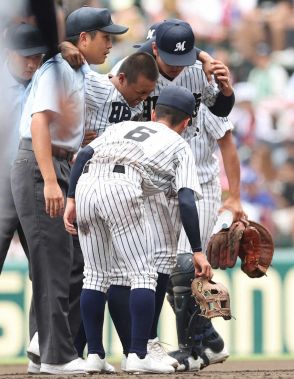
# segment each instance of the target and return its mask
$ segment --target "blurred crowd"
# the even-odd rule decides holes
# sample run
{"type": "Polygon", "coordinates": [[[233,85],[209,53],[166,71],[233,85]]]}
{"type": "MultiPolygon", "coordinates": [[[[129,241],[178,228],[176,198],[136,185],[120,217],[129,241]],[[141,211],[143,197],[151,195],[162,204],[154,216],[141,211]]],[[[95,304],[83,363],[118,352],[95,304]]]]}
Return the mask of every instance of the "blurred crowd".
{"type": "MultiPolygon", "coordinates": [[[[129,31],[121,36],[116,37],[114,47],[105,65],[99,66],[99,72],[108,72],[116,62],[134,51],[133,44],[145,40],[147,28],[153,23],[169,18],[179,18],[189,22],[195,32],[196,45],[222,61],[230,68],[236,96],[236,104],[230,116],[235,128],[234,134],[241,162],[241,194],[244,207],[250,219],[261,222],[271,230],[275,239],[276,246],[292,246],[294,242],[294,87],[294,0],[135,0],[56,0],[56,8],[59,21],[59,34],[61,40],[64,33],[63,19],[75,9],[83,5],[107,7],[112,11],[115,22],[129,26],[129,31]]],[[[226,179],[222,178],[224,197],[226,194],[226,179]]]]}

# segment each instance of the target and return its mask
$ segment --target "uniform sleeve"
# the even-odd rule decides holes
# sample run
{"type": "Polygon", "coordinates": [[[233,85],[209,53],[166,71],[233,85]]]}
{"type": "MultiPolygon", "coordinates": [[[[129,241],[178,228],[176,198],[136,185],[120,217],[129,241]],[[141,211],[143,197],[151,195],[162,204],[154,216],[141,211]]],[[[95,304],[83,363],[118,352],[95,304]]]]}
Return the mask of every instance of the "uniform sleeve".
{"type": "Polygon", "coordinates": [[[178,191],[179,206],[180,214],[182,223],[186,234],[191,246],[191,250],[194,252],[198,252],[202,251],[200,232],[199,225],[199,219],[194,197],[192,190],[187,188],[183,188],[178,191]]]}
{"type": "Polygon", "coordinates": [[[73,75],[69,70],[65,70],[61,64],[52,62],[47,64],[44,68],[42,67],[39,74],[37,86],[34,89],[35,93],[34,96],[34,100],[32,106],[31,114],[46,111],[50,111],[61,114],[62,110],[62,99],[67,99],[71,96],[67,91],[68,88],[72,88],[72,83],[75,79],[73,75]]]}
{"type": "Polygon", "coordinates": [[[183,140],[181,144],[182,147],[178,155],[178,160],[176,168],[175,179],[174,183],[176,192],[177,192],[182,188],[188,188],[194,191],[195,195],[197,199],[202,199],[202,193],[197,174],[197,171],[194,158],[191,149],[187,143],[183,140]]]}
{"type": "Polygon", "coordinates": [[[202,118],[201,118],[205,128],[210,135],[216,140],[221,139],[225,135],[227,131],[232,130],[233,130],[234,127],[231,121],[226,117],[220,117],[216,116],[213,114],[206,108],[206,110],[203,110],[203,114],[202,118]]]}

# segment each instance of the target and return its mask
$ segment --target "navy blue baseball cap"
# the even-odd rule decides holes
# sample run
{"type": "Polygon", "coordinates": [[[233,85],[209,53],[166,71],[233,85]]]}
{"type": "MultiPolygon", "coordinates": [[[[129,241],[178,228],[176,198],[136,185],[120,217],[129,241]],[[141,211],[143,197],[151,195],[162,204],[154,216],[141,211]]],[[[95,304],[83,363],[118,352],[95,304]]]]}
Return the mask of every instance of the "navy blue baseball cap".
{"type": "Polygon", "coordinates": [[[69,37],[78,36],[82,32],[88,32],[98,30],[106,33],[115,34],[123,34],[127,32],[129,28],[121,25],[114,24],[111,18],[110,11],[106,8],[82,7],[69,14],[66,20],[66,36],[69,37]]]}
{"type": "Polygon", "coordinates": [[[161,92],[155,105],[163,105],[180,110],[190,116],[192,116],[195,109],[196,101],[193,94],[186,88],[179,86],[171,85],[164,88],[161,92]]]}
{"type": "Polygon", "coordinates": [[[48,52],[48,48],[43,40],[42,35],[39,29],[33,25],[24,23],[11,25],[5,32],[4,37],[5,48],[16,51],[19,55],[24,56],[31,56],[40,54],[44,54],[48,52]]]}
{"type": "Polygon", "coordinates": [[[173,66],[189,66],[195,63],[197,56],[197,51],[194,45],[195,43],[195,39],[193,31],[190,25],[186,22],[176,19],[169,19],[159,24],[156,30],[156,35],[155,39],[160,58],[167,64],[173,66]]]}
{"type": "Polygon", "coordinates": [[[132,46],[135,48],[138,48],[138,52],[145,52],[150,54],[153,55],[152,42],[156,41],[155,40],[156,31],[158,27],[163,21],[151,25],[148,30],[146,38],[146,41],[141,43],[138,43],[132,46]]]}

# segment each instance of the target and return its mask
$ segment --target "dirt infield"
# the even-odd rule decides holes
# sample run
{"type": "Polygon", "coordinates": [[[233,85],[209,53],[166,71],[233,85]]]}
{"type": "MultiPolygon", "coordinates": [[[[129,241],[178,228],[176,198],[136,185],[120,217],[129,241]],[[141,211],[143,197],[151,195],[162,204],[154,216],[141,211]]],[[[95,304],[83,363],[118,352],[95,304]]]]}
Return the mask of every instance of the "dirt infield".
{"type": "MultiPolygon", "coordinates": [[[[222,364],[213,365],[199,372],[189,372],[166,375],[127,375],[120,372],[112,375],[75,375],[73,376],[63,375],[52,376],[59,379],[72,378],[78,379],[83,378],[90,378],[109,379],[113,378],[124,379],[136,378],[145,379],[149,378],[170,379],[253,379],[260,378],[269,379],[294,379],[294,360],[282,360],[260,361],[232,361],[230,360],[222,364]]],[[[50,375],[26,375],[26,366],[22,365],[13,366],[9,365],[0,365],[0,379],[8,378],[9,379],[17,379],[21,378],[28,379],[48,379],[53,377],[50,375]]]]}

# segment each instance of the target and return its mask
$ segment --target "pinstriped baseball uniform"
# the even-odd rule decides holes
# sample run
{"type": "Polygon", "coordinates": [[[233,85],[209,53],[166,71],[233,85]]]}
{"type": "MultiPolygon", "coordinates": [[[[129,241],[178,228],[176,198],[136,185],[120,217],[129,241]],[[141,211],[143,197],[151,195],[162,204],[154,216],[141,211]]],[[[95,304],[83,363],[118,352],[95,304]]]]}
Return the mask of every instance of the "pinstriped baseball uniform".
{"type": "MultiPolygon", "coordinates": [[[[203,251],[205,251],[214,225],[216,221],[219,209],[221,205],[221,189],[219,179],[220,170],[218,157],[214,154],[218,147],[217,140],[222,138],[226,132],[233,129],[233,125],[227,117],[218,117],[212,114],[206,106],[201,104],[199,111],[196,125],[198,130],[192,138],[189,138],[189,143],[194,155],[197,168],[197,172],[203,195],[203,198],[196,202],[199,216],[199,222],[201,237],[203,251]]],[[[178,253],[186,253],[191,252],[190,246],[183,229],[178,227],[181,225],[177,202],[172,198],[168,200],[170,209],[173,215],[173,220],[175,224],[175,228],[179,236],[178,253]]]]}
{"type": "Polygon", "coordinates": [[[201,102],[208,106],[212,106],[219,91],[215,83],[209,85],[204,72],[202,69],[202,65],[200,61],[196,61],[194,65],[185,67],[183,69],[178,76],[171,81],[160,74],[158,79],[154,90],[144,102],[144,118],[149,121],[151,116],[151,111],[155,106],[157,99],[163,88],[164,88],[170,85],[175,85],[184,87],[190,90],[194,95],[196,102],[195,111],[193,117],[195,118],[197,115],[199,107],[201,102]]]}
{"type": "Polygon", "coordinates": [[[86,112],[86,121],[85,126],[86,130],[94,130],[97,132],[97,136],[101,135],[109,125],[132,119],[137,115],[142,113],[142,104],[140,104],[135,107],[130,107],[126,102],[122,95],[111,82],[108,74],[99,74],[93,71],[90,71],[85,74],[85,90],[86,112]]]}
{"type": "MultiPolygon", "coordinates": [[[[155,238],[155,244],[156,248],[155,257],[156,266],[159,273],[170,274],[175,263],[177,248],[177,238],[180,232],[180,218],[178,208],[172,204],[177,201],[177,198],[172,198],[169,203],[162,193],[160,194],[146,198],[146,208],[147,212],[150,217],[152,230],[155,238]]],[[[219,91],[215,84],[209,84],[203,71],[201,62],[197,62],[192,66],[184,67],[180,74],[171,81],[160,74],[154,90],[144,102],[144,109],[143,118],[148,120],[151,116],[151,110],[154,108],[159,95],[164,88],[170,85],[175,85],[182,86],[188,89],[193,93],[196,100],[195,110],[192,123],[181,135],[188,142],[197,132],[197,126],[196,121],[199,107],[202,101],[208,106],[212,106],[219,91]]]]}
{"type": "MultiPolygon", "coordinates": [[[[86,117],[85,130],[94,130],[97,132],[97,136],[100,136],[110,125],[136,118],[138,115],[142,115],[143,107],[142,103],[134,107],[129,107],[121,93],[116,88],[110,80],[108,74],[103,75],[93,71],[88,71],[85,75],[85,90],[86,112],[86,117]]],[[[127,278],[127,269],[114,248],[113,257],[113,284],[125,285],[129,285],[129,281],[127,278]]]]}
{"type": "Polygon", "coordinates": [[[76,191],[77,219],[80,240],[85,260],[85,275],[84,288],[92,289],[106,292],[111,280],[111,270],[113,263],[111,245],[118,252],[128,272],[132,288],[146,288],[155,289],[157,276],[154,264],[154,244],[144,205],[144,197],[162,191],[170,196],[175,196],[179,190],[184,187],[192,189],[197,197],[201,197],[200,185],[196,173],[193,154],[188,144],[176,133],[163,124],[151,122],[135,122],[130,121],[110,126],[102,136],[94,140],[90,145],[94,150],[94,154],[88,165],[88,171],[81,176],[78,182],[76,191]]]}

